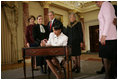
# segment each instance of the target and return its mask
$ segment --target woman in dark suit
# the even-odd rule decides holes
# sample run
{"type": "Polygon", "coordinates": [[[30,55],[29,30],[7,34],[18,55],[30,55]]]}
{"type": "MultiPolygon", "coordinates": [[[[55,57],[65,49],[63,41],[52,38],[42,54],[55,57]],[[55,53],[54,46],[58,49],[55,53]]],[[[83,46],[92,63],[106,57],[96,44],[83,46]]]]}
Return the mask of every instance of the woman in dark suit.
{"type": "MultiPolygon", "coordinates": [[[[38,45],[39,46],[40,46],[41,40],[49,38],[48,37],[48,28],[42,24],[43,20],[43,18],[40,14],[37,18],[37,22],[39,22],[33,27],[33,31],[34,43],[38,45]]],[[[41,71],[45,73],[46,73],[46,63],[44,59],[44,57],[42,57],[36,56],[36,65],[41,67],[41,71]],[[43,71],[43,64],[45,67],[45,71],[43,71]]]]}
{"type": "Polygon", "coordinates": [[[71,52],[72,56],[72,59],[74,63],[74,67],[73,67],[72,71],[76,71],[74,72],[79,73],[80,71],[80,61],[81,49],[83,45],[83,34],[81,22],[77,22],[76,19],[75,14],[73,13],[71,13],[69,17],[70,21],[69,25],[67,26],[67,30],[68,42],[68,46],[69,44],[72,48],[72,54],[71,52]]]}
{"type": "Polygon", "coordinates": [[[32,34],[32,30],[35,25],[34,20],[35,22],[35,17],[33,15],[29,17],[28,20],[29,25],[27,26],[26,31],[25,38],[26,36],[26,43],[27,47],[32,47],[32,46],[34,43],[33,35],[32,34]]]}
{"type": "MultiPolygon", "coordinates": [[[[26,35],[25,33],[26,41],[26,46],[29,47],[36,47],[39,46],[34,43],[34,40],[32,32],[33,28],[36,24],[34,23],[35,19],[36,18],[32,15],[28,18],[28,22],[29,24],[26,29],[26,35]]],[[[34,65],[34,69],[36,69],[36,64],[35,60],[36,58],[34,56],[34,63],[33,67],[34,65]]]]}

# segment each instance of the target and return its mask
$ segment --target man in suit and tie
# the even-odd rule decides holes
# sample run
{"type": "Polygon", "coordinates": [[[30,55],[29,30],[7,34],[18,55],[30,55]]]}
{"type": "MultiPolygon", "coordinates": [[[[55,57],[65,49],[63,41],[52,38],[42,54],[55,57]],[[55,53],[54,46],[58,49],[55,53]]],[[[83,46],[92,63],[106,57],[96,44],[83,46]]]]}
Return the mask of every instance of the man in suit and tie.
{"type": "MultiPolygon", "coordinates": [[[[48,14],[49,18],[49,21],[47,27],[48,25],[49,32],[53,32],[52,27],[53,25],[54,27],[55,22],[59,22],[57,21],[61,22],[55,18],[55,13],[52,11],[51,10],[48,14]]],[[[63,25],[62,22],[61,24],[63,25]]]]}

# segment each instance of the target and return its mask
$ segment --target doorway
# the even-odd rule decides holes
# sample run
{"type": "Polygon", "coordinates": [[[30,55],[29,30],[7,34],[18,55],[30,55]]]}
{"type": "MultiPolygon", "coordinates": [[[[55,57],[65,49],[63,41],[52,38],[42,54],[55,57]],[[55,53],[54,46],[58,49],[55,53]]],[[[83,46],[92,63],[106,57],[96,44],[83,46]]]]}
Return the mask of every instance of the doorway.
{"type": "Polygon", "coordinates": [[[93,52],[98,52],[99,50],[99,25],[93,25],[95,26],[91,26],[89,27],[90,41],[90,51],[93,52]]]}

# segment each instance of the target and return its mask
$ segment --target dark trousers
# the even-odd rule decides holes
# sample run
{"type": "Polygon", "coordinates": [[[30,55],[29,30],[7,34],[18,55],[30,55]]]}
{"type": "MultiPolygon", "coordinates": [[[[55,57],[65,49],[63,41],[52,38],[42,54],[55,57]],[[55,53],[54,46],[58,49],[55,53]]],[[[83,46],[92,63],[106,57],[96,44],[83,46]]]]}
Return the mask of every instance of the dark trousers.
{"type": "MultiPolygon", "coordinates": [[[[46,65],[46,62],[44,57],[40,56],[36,56],[36,66],[41,66],[46,65]]],[[[38,45],[34,43],[33,43],[29,45],[31,46],[29,47],[38,47],[40,45],[38,45]]]]}

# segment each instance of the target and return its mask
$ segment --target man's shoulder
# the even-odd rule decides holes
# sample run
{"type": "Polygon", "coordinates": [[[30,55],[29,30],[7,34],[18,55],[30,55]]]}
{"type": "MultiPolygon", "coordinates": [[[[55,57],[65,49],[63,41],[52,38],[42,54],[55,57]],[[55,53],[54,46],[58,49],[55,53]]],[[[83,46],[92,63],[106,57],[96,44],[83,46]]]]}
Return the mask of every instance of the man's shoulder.
{"type": "Polygon", "coordinates": [[[46,26],[49,26],[50,22],[51,21],[49,21],[46,26]]]}
{"type": "Polygon", "coordinates": [[[54,21],[55,22],[61,22],[61,21],[55,18],[54,21]]]}
{"type": "Polygon", "coordinates": [[[59,21],[59,20],[55,18],[54,21],[59,21]]]}

